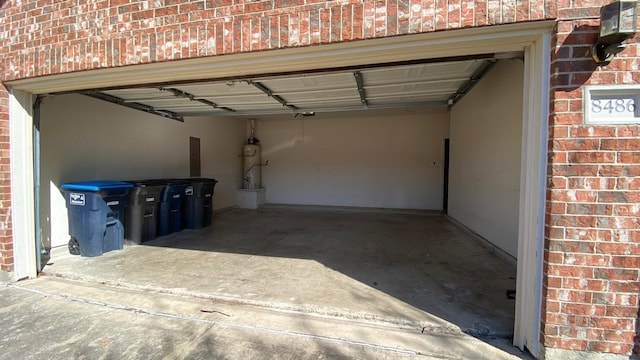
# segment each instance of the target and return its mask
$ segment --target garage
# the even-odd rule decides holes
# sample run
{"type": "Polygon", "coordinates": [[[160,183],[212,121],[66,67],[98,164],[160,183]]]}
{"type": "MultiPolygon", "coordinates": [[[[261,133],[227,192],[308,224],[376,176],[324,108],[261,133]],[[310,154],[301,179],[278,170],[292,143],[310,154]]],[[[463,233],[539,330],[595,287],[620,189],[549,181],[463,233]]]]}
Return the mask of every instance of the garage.
{"type": "MultiPolygon", "coordinates": [[[[53,249],[44,270],[60,276],[97,276],[95,280],[144,287],[149,275],[131,273],[131,266],[144,266],[144,255],[167,260],[159,251],[173,251],[173,264],[199,253],[208,264],[217,256],[228,256],[221,264],[238,264],[239,256],[250,256],[255,263],[268,259],[282,260],[281,274],[290,269],[306,269],[325,281],[335,276],[351,278],[337,293],[357,284],[351,295],[375,293],[371,308],[358,315],[357,307],[345,306],[349,314],[423,328],[435,326],[422,318],[384,312],[399,303],[398,313],[429,313],[429,286],[407,293],[393,287],[394,279],[410,279],[438,264],[424,259],[436,253],[449,257],[458,273],[457,280],[446,281],[444,304],[459,296],[469,298],[476,273],[490,274],[496,297],[487,297],[486,308],[477,310],[481,320],[469,322],[446,315],[457,311],[445,308],[432,316],[471,334],[523,339],[531,336],[535,302],[526,305],[526,296],[508,300],[506,291],[536,291],[536,260],[537,235],[535,198],[539,195],[537,184],[539,156],[527,157],[526,151],[537,152],[540,127],[523,120],[523,116],[544,108],[521,99],[537,99],[532,81],[532,51],[524,46],[499,44],[500,51],[489,54],[451,49],[447,56],[435,56],[354,64],[353,57],[332,55],[336,60],[331,67],[297,68],[278,73],[261,68],[244,74],[242,63],[232,76],[174,72],[152,69],[129,84],[122,73],[108,80],[85,79],[75,88],[49,90],[45,81],[32,85],[31,94],[43,94],[38,116],[39,190],[37,197],[39,244],[43,249],[53,249]],[[187,177],[194,174],[189,145],[194,138],[200,142],[200,176],[216,178],[214,226],[198,232],[185,232],[93,259],[68,256],[64,251],[68,237],[67,218],[60,184],[76,180],[187,177]],[[236,209],[242,180],[241,151],[253,124],[263,155],[262,181],[266,205],[258,210],[236,209]],[[487,312],[497,302],[504,304],[504,317],[494,326],[495,313],[487,312]],[[344,254],[355,254],[367,266],[350,268],[344,254]],[[433,248],[424,243],[432,237],[444,242],[433,248]],[[378,246],[365,241],[387,233],[378,246]],[[443,233],[458,240],[450,248],[443,233]],[[220,244],[215,241],[219,231],[225,236],[220,244]],[[384,256],[396,247],[395,259],[384,256]],[[243,232],[255,237],[233,238],[243,232]],[[295,223],[293,227],[273,224],[295,223]],[[315,239],[313,246],[303,243],[315,239]]],[[[287,299],[250,297],[252,305],[263,302],[298,311],[311,310],[324,315],[342,314],[343,309],[330,303],[309,304],[302,294],[287,293],[287,299]]],[[[235,297],[228,289],[244,289],[243,300],[257,291],[238,285],[243,281],[256,284],[260,272],[234,277],[239,270],[224,278],[240,280],[238,284],[226,283],[220,296],[235,297]]],[[[151,262],[151,273],[155,274],[165,264],[151,262]]],[[[192,276],[206,283],[210,276],[191,272],[192,276]]],[[[160,276],[159,286],[173,275],[160,276]]],[[[205,292],[199,285],[187,291],[205,292]]]]}

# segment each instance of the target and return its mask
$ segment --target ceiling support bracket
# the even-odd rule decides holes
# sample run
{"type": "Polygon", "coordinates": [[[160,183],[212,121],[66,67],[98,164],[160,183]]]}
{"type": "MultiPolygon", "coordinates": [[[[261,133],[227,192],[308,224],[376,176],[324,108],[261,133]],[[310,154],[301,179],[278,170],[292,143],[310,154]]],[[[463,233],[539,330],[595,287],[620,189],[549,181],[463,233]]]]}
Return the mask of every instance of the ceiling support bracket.
{"type": "Polygon", "coordinates": [[[198,98],[194,95],[176,88],[169,88],[159,87],[158,89],[162,91],[167,91],[171,93],[175,96],[179,98],[186,98],[192,101],[196,101],[212,107],[215,109],[219,109],[231,112],[235,112],[235,110],[227,107],[219,106],[215,103],[206,99],[198,98]]]}
{"type": "Polygon", "coordinates": [[[368,103],[366,95],[366,91],[364,88],[363,82],[362,75],[359,71],[357,71],[353,73],[353,74],[355,78],[360,98],[361,103],[366,106],[368,106],[368,103]]]}
{"type": "Polygon", "coordinates": [[[247,84],[252,85],[266,94],[267,96],[272,98],[277,101],[285,107],[289,108],[290,109],[295,113],[298,109],[296,106],[288,104],[283,98],[277,95],[273,94],[273,91],[268,88],[261,83],[249,80],[248,79],[247,84]]]}
{"type": "Polygon", "coordinates": [[[150,106],[143,104],[135,102],[128,102],[121,98],[100,92],[96,91],[89,91],[87,92],[80,92],[84,95],[115,104],[137,110],[163,117],[182,122],[184,122],[184,118],[177,113],[168,110],[156,109],[150,106]]]}
{"type": "Polygon", "coordinates": [[[497,61],[494,59],[487,61],[481,66],[477,69],[475,73],[447,100],[447,105],[449,109],[450,109],[466,95],[495,65],[497,61]]]}

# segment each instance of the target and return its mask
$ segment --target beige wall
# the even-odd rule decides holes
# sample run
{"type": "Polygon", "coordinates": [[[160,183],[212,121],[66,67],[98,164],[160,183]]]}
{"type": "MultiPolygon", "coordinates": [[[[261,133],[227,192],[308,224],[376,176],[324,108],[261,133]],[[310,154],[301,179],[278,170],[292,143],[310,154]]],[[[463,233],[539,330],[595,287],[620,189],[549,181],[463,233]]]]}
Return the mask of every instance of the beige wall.
{"type": "Polygon", "coordinates": [[[517,249],[522,128],[523,64],[520,60],[500,61],[478,85],[457,104],[452,108],[451,117],[449,215],[511,255],[516,258],[517,249]]]}
{"type": "Polygon", "coordinates": [[[215,190],[214,208],[218,209],[236,205],[236,191],[239,186],[241,167],[239,156],[245,136],[245,121],[235,118],[189,118],[183,123],[119,106],[80,95],[59,95],[45,98],[41,110],[41,222],[43,242],[47,245],[57,246],[66,244],[68,240],[68,229],[65,203],[59,187],[64,182],[100,179],[141,179],[175,177],[189,177],[189,136],[201,138],[202,177],[213,177],[219,181],[215,190]]]}
{"type": "Polygon", "coordinates": [[[271,165],[263,168],[263,184],[266,188],[266,203],[421,209],[441,209],[443,189],[443,139],[449,135],[449,114],[445,111],[434,112],[425,108],[401,109],[318,114],[313,117],[260,117],[257,123],[257,135],[261,140],[264,161],[269,160],[271,165]]]}

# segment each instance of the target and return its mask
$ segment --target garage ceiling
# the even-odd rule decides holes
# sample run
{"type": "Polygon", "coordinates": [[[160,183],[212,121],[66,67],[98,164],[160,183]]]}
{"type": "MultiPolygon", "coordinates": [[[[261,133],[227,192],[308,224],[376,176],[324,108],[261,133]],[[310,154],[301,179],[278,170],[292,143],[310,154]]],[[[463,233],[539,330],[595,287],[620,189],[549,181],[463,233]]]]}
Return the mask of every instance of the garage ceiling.
{"type": "Polygon", "coordinates": [[[496,62],[492,59],[474,59],[470,60],[387,66],[329,72],[259,77],[246,79],[183,83],[177,83],[169,85],[105,90],[83,91],[86,95],[181,121],[186,116],[246,116],[274,114],[310,115],[317,112],[342,111],[429,105],[438,106],[453,106],[496,62]]]}

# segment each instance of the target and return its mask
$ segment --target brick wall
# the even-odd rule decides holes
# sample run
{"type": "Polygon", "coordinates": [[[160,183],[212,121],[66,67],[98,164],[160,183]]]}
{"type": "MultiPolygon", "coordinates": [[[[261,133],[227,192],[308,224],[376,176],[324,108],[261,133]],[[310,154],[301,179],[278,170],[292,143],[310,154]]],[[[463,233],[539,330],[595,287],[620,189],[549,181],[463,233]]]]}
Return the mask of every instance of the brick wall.
{"type": "Polygon", "coordinates": [[[474,0],[390,0],[372,1],[350,0],[333,1],[319,0],[275,0],[259,1],[237,0],[161,0],[145,1],[111,0],[77,1],[16,0],[7,2],[0,10],[0,59],[4,59],[2,78],[6,80],[105,67],[290,47],[441,30],[542,19],[553,17],[551,2],[543,0],[474,0]]]}
{"type": "Polygon", "coordinates": [[[597,67],[591,59],[589,46],[597,39],[599,7],[603,2],[588,2],[580,9],[559,6],[558,12],[561,17],[579,17],[583,19],[559,21],[552,59],[552,79],[546,229],[546,238],[542,341],[546,347],[623,354],[630,354],[633,350],[638,310],[640,245],[640,126],[592,126],[583,124],[582,84],[640,84],[640,50],[635,39],[609,66],[597,67]]]}

